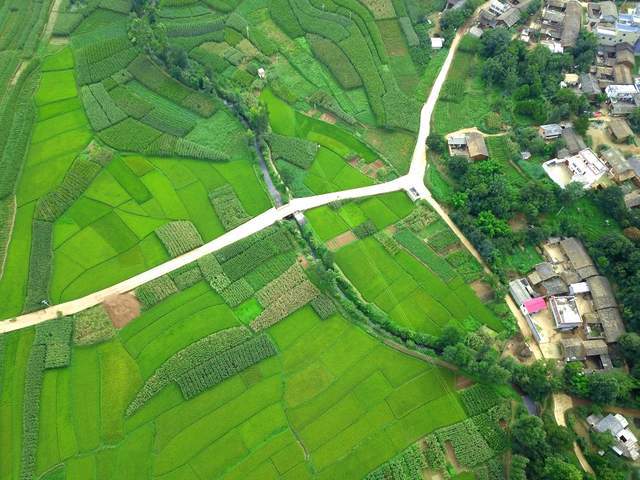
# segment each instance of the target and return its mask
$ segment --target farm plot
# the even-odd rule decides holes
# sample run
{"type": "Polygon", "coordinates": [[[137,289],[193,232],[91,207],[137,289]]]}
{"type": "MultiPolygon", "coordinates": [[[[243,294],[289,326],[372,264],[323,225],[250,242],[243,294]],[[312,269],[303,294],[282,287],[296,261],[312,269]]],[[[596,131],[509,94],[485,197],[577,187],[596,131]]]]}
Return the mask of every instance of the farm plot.
{"type": "MultiPolygon", "coordinates": [[[[398,323],[419,331],[436,334],[445,326],[451,324],[473,330],[484,324],[497,331],[503,328],[499,319],[477,297],[471,288],[464,282],[476,279],[481,271],[473,259],[462,250],[449,250],[457,241],[445,225],[434,221],[433,212],[426,210],[406,210],[396,217],[385,217],[384,209],[377,206],[372,208],[362,204],[351,203],[343,206],[336,212],[327,209],[321,212],[309,212],[308,217],[321,238],[325,240],[336,232],[346,231],[351,226],[358,237],[358,227],[370,221],[374,232],[394,223],[395,234],[384,230],[373,235],[348,244],[335,253],[336,263],[367,301],[373,302],[398,323]]],[[[384,195],[378,199],[389,202],[384,195]]]]}

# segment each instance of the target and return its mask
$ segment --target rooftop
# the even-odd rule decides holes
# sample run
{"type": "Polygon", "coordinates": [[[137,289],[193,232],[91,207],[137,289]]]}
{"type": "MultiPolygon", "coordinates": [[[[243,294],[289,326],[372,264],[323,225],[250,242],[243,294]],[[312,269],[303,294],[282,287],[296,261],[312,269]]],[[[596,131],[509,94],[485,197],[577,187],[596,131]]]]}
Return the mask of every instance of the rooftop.
{"type": "Polygon", "coordinates": [[[575,297],[571,296],[550,296],[549,301],[556,328],[559,329],[570,329],[578,327],[583,323],[576,304],[575,297]]]}

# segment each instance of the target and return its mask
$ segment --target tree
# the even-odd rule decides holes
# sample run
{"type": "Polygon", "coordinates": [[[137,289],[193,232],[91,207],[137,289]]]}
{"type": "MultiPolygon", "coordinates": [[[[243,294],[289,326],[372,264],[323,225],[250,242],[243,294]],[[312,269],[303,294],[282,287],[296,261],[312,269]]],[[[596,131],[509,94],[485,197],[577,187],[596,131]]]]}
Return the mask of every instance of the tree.
{"type": "Polygon", "coordinates": [[[589,118],[585,116],[579,116],[574,120],[573,124],[575,131],[580,135],[584,136],[586,133],[589,127],[589,118]]]}
{"type": "Polygon", "coordinates": [[[469,170],[470,166],[469,161],[466,157],[460,156],[451,156],[447,161],[447,168],[449,172],[454,179],[458,180],[465,176],[469,170]]]}
{"type": "Polygon", "coordinates": [[[628,121],[630,126],[635,133],[640,133],[640,107],[632,111],[632,112],[628,117],[628,121]]]}
{"type": "Polygon", "coordinates": [[[618,344],[621,352],[625,358],[629,363],[634,364],[640,359],[640,335],[634,332],[627,332],[621,336],[618,340],[618,344]]]}
{"type": "Polygon", "coordinates": [[[544,480],[582,480],[583,478],[582,472],[575,466],[566,462],[557,456],[552,456],[545,462],[544,475],[544,480]]]}
{"type": "Polygon", "coordinates": [[[587,72],[588,70],[594,62],[597,51],[597,39],[594,34],[583,29],[581,30],[573,50],[574,61],[577,67],[580,72],[587,72]]]}
{"type": "Polygon", "coordinates": [[[602,374],[591,374],[588,378],[588,392],[589,396],[595,403],[604,404],[610,404],[614,403],[619,394],[620,387],[616,378],[610,375],[602,374]]]}
{"type": "Polygon", "coordinates": [[[501,27],[492,29],[486,31],[481,38],[481,54],[485,57],[492,57],[505,51],[507,48],[511,39],[511,33],[506,28],[501,27]]]}
{"type": "Polygon", "coordinates": [[[555,376],[554,364],[549,361],[539,360],[527,366],[516,364],[515,369],[513,373],[514,377],[514,381],[526,394],[531,396],[534,400],[541,401],[558,387],[558,380],[555,376]]]}
{"type": "Polygon", "coordinates": [[[529,415],[525,415],[514,421],[511,428],[512,439],[514,443],[514,450],[519,453],[525,454],[531,458],[531,453],[535,452],[539,456],[544,457],[548,451],[548,446],[546,440],[546,432],[544,428],[543,421],[538,417],[529,415]]]}
{"type": "Polygon", "coordinates": [[[580,362],[568,362],[564,368],[563,373],[563,378],[564,388],[571,393],[583,397],[587,396],[588,392],[588,381],[584,372],[584,368],[580,362]]]}
{"type": "Polygon", "coordinates": [[[436,153],[440,154],[444,153],[445,149],[447,148],[447,144],[443,136],[434,134],[430,134],[427,139],[426,143],[428,148],[436,153]]]}
{"type": "Polygon", "coordinates": [[[476,223],[479,230],[489,238],[504,237],[510,237],[512,233],[509,225],[506,221],[499,219],[491,211],[481,211],[477,218],[476,223]]]}

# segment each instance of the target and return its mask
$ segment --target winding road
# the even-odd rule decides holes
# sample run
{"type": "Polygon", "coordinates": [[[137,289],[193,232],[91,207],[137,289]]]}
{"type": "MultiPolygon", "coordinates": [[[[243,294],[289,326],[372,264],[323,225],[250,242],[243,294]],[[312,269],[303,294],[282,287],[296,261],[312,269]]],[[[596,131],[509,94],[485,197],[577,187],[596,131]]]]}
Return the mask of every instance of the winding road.
{"type": "Polygon", "coordinates": [[[247,222],[198,248],[112,286],[84,297],[0,322],[0,334],[26,328],[60,316],[71,315],[96,305],[113,295],[129,292],[146,283],[178,269],[210,253],[214,252],[256,233],[297,212],[302,212],[337,201],[361,198],[404,190],[411,196],[425,200],[438,213],[454,232],[469,251],[487,268],[482,258],[433,197],[424,184],[424,176],[427,168],[426,141],[430,131],[430,125],[433,112],[464,31],[460,30],[454,38],[442,67],[421,110],[419,131],[408,174],[391,181],[366,187],[346,190],[308,197],[292,199],[289,203],[272,208],[255,217],[247,222]]]}

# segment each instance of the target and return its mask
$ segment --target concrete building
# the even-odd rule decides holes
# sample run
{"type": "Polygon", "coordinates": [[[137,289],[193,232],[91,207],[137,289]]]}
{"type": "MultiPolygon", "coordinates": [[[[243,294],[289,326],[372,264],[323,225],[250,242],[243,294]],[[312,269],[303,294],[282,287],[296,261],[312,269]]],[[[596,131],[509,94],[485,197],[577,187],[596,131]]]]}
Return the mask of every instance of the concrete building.
{"type": "Polygon", "coordinates": [[[543,168],[549,177],[562,188],[573,182],[581,183],[585,189],[590,188],[600,180],[602,176],[606,174],[608,170],[604,162],[590,149],[584,149],[574,155],[563,158],[555,158],[543,163],[543,168]]]}
{"type": "Polygon", "coordinates": [[[582,325],[582,319],[578,310],[577,304],[574,296],[551,296],[549,299],[549,304],[553,317],[556,329],[563,331],[576,329],[582,325]]]}
{"type": "Polygon", "coordinates": [[[631,459],[635,461],[640,458],[640,450],[636,436],[633,433],[629,428],[628,422],[624,416],[620,414],[609,414],[604,417],[597,415],[590,415],[587,419],[588,424],[596,431],[602,433],[609,432],[614,439],[614,443],[611,447],[617,454],[631,459]]]}
{"type": "Polygon", "coordinates": [[[538,130],[541,137],[545,140],[551,140],[559,138],[563,132],[561,125],[557,124],[547,124],[545,125],[540,125],[539,130],[538,130]]]}

